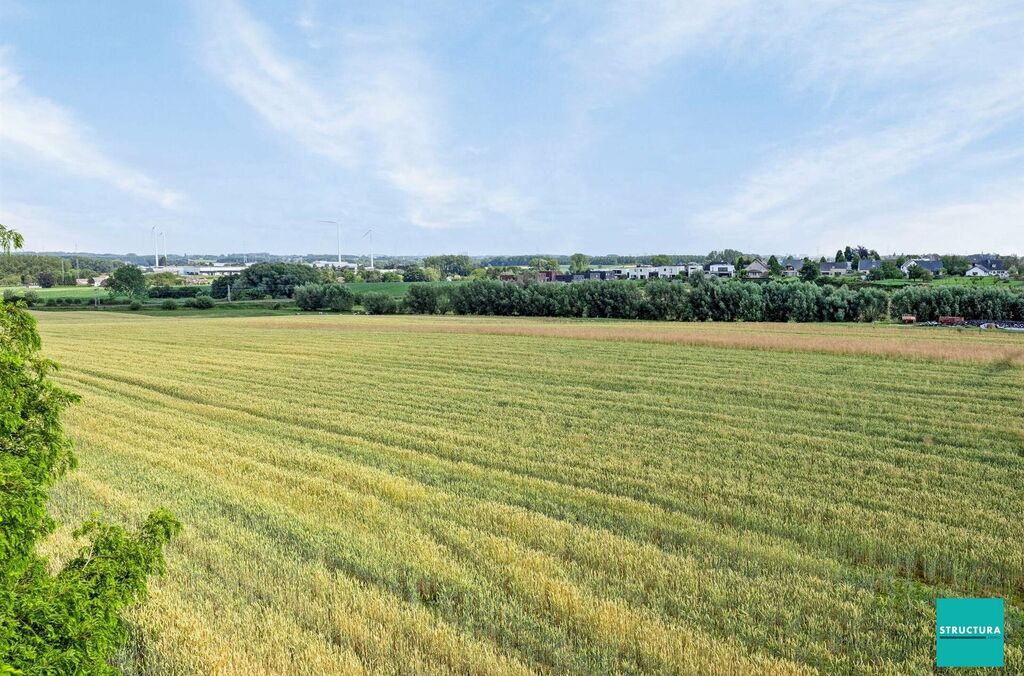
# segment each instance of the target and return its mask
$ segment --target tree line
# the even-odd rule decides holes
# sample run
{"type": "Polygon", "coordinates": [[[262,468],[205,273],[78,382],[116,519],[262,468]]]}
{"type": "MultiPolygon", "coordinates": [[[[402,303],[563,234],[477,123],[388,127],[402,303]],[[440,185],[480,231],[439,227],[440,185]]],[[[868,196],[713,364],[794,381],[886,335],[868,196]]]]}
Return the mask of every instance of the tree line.
{"type": "Polygon", "coordinates": [[[454,285],[413,285],[404,303],[408,312],[428,314],[449,312],[472,315],[576,317],[686,321],[871,322],[912,314],[920,321],[930,321],[946,314],[970,319],[1024,320],[1024,294],[1006,288],[988,287],[909,287],[892,293],[874,286],[857,289],[793,280],[761,284],[699,276],[683,281],[654,280],[641,284],[626,281],[584,282],[569,284],[520,284],[490,280],[473,280],[454,285]]]}

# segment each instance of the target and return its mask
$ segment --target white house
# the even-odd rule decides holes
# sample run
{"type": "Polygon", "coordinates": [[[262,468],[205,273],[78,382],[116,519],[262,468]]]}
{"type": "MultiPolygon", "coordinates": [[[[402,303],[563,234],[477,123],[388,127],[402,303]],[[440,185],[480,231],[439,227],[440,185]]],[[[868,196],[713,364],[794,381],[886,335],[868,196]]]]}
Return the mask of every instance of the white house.
{"type": "Polygon", "coordinates": [[[965,274],[965,276],[970,277],[980,277],[989,276],[990,274],[988,269],[980,265],[973,265],[965,274]]]}
{"type": "Polygon", "coordinates": [[[698,273],[703,274],[704,269],[702,265],[698,263],[690,263],[685,266],[686,270],[687,276],[690,276],[698,273]]]}
{"type": "Polygon", "coordinates": [[[723,262],[717,262],[706,265],[705,268],[706,273],[711,276],[724,277],[731,277],[735,276],[735,267],[731,264],[723,262]]]}
{"type": "Polygon", "coordinates": [[[626,269],[626,273],[629,279],[635,280],[652,279],[656,278],[669,279],[677,277],[681,274],[686,275],[686,265],[671,265],[669,266],[638,266],[626,269]]]}

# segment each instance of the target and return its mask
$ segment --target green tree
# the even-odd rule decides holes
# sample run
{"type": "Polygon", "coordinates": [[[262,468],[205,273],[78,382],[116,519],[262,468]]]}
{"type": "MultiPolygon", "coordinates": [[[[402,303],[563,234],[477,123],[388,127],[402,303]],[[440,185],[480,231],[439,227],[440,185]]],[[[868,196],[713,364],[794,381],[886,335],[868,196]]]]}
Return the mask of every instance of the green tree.
{"type": "Polygon", "coordinates": [[[940,257],[947,275],[954,276],[964,276],[967,271],[971,266],[970,262],[965,256],[951,255],[940,257]]]}
{"type": "Polygon", "coordinates": [[[808,258],[804,258],[802,267],[799,272],[799,276],[801,280],[810,282],[816,280],[821,276],[819,263],[808,258]]]}
{"type": "Polygon", "coordinates": [[[333,273],[320,271],[308,265],[293,263],[257,263],[246,268],[238,277],[232,288],[233,297],[236,292],[239,298],[258,298],[268,296],[275,298],[292,298],[295,287],[303,284],[320,283],[333,279],[333,273]]]}
{"type": "Polygon", "coordinates": [[[114,270],[110,277],[108,286],[111,295],[125,295],[131,298],[141,298],[147,295],[146,283],[144,275],[138,267],[131,265],[123,265],[114,270]]]}
{"type": "Polygon", "coordinates": [[[858,254],[850,246],[846,246],[844,250],[844,257],[845,261],[849,262],[853,262],[854,256],[858,254]]]}
{"type": "Polygon", "coordinates": [[[0,225],[0,247],[8,256],[13,249],[21,249],[23,245],[23,237],[20,233],[1,224],[0,225]]]}
{"type": "Polygon", "coordinates": [[[570,273],[579,273],[586,272],[590,267],[590,260],[584,253],[575,253],[570,256],[569,269],[570,273]]]}
{"type": "Polygon", "coordinates": [[[405,270],[403,274],[403,281],[408,282],[422,282],[427,281],[427,275],[423,268],[417,265],[412,265],[405,270]]]}
{"type": "MultiPolygon", "coordinates": [[[[79,398],[56,385],[50,377],[57,365],[40,355],[41,343],[34,318],[18,305],[0,302],[0,521],[0,673],[117,673],[110,661],[128,637],[120,612],[127,606],[145,598],[147,576],[164,570],[163,547],[182,527],[166,510],[153,511],[136,534],[92,519],[75,531],[74,535],[87,542],[58,572],[51,572],[51,563],[37,553],[37,544],[57,526],[45,510],[50,487],[75,464],[71,441],[66,436],[60,421],[61,412],[79,398]]],[[[18,248],[22,239],[10,237],[10,247],[18,248]]]]}
{"type": "Polygon", "coordinates": [[[531,259],[529,265],[530,268],[539,271],[550,271],[559,269],[558,261],[553,257],[547,257],[539,256],[531,259]]]}
{"type": "Polygon", "coordinates": [[[834,260],[834,262],[844,262],[847,260],[843,251],[841,250],[837,250],[834,260]]]}
{"type": "Polygon", "coordinates": [[[451,275],[464,276],[468,275],[473,266],[470,257],[466,255],[457,255],[446,254],[446,255],[430,256],[423,258],[423,266],[426,268],[432,267],[437,268],[442,276],[449,276],[451,275]]]}
{"type": "Polygon", "coordinates": [[[43,288],[51,288],[55,286],[56,282],[56,278],[50,271],[44,270],[36,275],[38,285],[43,288]]]}
{"type": "Polygon", "coordinates": [[[653,255],[651,259],[651,264],[656,267],[667,266],[673,265],[674,261],[672,257],[665,254],[653,255]]]}
{"type": "Polygon", "coordinates": [[[782,267],[775,255],[771,255],[767,262],[767,267],[769,268],[769,272],[772,277],[777,277],[781,275],[782,271],[782,267]]]}
{"type": "Polygon", "coordinates": [[[882,261],[880,265],[872,269],[868,274],[868,279],[873,281],[888,279],[903,279],[905,276],[901,269],[892,261],[882,261]]]}
{"type": "Polygon", "coordinates": [[[362,296],[362,305],[367,314],[392,314],[397,312],[398,308],[397,301],[392,297],[386,294],[377,292],[368,292],[362,296]]]}
{"type": "Polygon", "coordinates": [[[908,269],[908,276],[910,279],[914,279],[922,281],[931,281],[933,277],[932,273],[926,269],[916,264],[910,266],[908,269]]]}

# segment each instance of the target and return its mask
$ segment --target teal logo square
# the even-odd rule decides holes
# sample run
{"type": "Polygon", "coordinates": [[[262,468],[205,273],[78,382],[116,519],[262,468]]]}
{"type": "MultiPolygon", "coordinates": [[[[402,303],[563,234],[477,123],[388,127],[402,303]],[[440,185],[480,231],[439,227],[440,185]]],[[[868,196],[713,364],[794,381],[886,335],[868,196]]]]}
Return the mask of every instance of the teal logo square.
{"type": "Polygon", "coordinates": [[[953,599],[939,598],[936,602],[936,667],[1004,667],[1004,599],[957,598],[953,599]]]}

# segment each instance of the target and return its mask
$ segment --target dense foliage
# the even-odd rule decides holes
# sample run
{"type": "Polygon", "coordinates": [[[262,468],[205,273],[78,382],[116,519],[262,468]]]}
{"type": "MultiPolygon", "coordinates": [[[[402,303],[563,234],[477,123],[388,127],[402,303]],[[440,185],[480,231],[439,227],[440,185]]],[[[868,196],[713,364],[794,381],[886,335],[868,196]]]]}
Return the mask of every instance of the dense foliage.
{"type": "Polygon", "coordinates": [[[40,340],[33,318],[18,305],[0,303],[0,673],[105,673],[114,671],[109,661],[127,637],[119,610],[145,596],[147,576],[163,571],[163,547],[182,526],[166,511],[156,510],[135,535],[90,518],[74,535],[86,541],[78,553],[54,575],[46,559],[36,553],[36,544],[56,527],[46,511],[47,492],[56,480],[75,464],[71,443],[65,435],[60,422],[61,412],[78,397],[56,386],[49,376],[57,366],[39,354],[40,340]]]}
{"type": "Polygon", "coordinates": [[[295,288],[294,293],[295,302],[300,309],[308,311],[325,309],[337,312],[347,312],[352,310],[355,300],[355,295],[342,284],[307,284],[295,288]]]}
{"type": "Polygon", "coordinates": [[[423,266],[427,268],[436,268],[443,275],[458,275],[463,276],[468,275],[471,270],[474,266],[469,256],[465,255],[441,255],[437,256],[428,256],[423,259],[423,266]]]}
{"type": "Polygon", "coordinates": [[[872,287],[856,289],[798,281],[756,283],[696,276],[685,282],[653,281],[642,285],[626,281],[523,285],[489,280],[473,280],[449,287],[423,285],[406,301],[407,308],[414,313],[433,313],[449,306],[457,314],[532,316],[589,317],[686,321],[771,321],[775,322],[876,321],[907,313],[917,315],[920,320],[933,320],[942,315],[962,316],[968,319],[1024,319],[1024,294],[1007,289],[987,287],[925,286],[902,289],[891,296],[884,290],[872,287]]]}
{"type": "Polygon", "coordinates": [[[147,286],[145,277],[139,268],[129,265],[124,265],[115,270],[110,276],[107,286],[111,295],[123,295],[133,298],[141,298],[147,296],[147,286]]]}
{"type": "Polygon", "coordinates": [[[194,298],[199,295],[204,294],[205,290],[202,286],[175,286],[160,285],[151,287],[148,291],[149,298],[169,298],[173,299],[194,298]]]}
{"type": "Polygon", "coordinates": [[[247,268],[237,276],[232,285],[232,293],[234,297],[241,298],[256,297],[289,298],[293,296],[295,287],[324,281],[324,273],[317,269],[307,265],[292,263],[258,263],[247,268]]]}
{"type": "Polygon", "coordinates": [[[369,314],[395,314],[399,309],[397,301],[392,296],[378,292],[369,292],[362,295],[361,303],[365,311],[369,314]]]}
{"type": "Polygon", "coordinates": [[[122,265],[121,261],[84,256],[54,256],[30,254],[14,254],[0,258],[0,285],[45,284],[74,284],[75,279],[94,277],[107,273],[122,265]]]}

